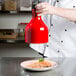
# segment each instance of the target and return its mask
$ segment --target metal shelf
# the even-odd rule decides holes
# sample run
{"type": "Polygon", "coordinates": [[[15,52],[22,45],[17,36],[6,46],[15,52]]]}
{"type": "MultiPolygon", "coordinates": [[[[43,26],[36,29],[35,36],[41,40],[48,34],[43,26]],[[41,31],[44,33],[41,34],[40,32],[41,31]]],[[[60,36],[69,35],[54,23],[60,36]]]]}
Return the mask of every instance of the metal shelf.
{"type": "Polygon", "coordinates": [[[15,39],[0,39],[0,43],[25,43],[24,37],[19,37],[15,39]]]}
{"type": "Polygon", "coordinates": [[[32,11],[0,11],[0,14],[21,14],[32,13],[32,11]]]}

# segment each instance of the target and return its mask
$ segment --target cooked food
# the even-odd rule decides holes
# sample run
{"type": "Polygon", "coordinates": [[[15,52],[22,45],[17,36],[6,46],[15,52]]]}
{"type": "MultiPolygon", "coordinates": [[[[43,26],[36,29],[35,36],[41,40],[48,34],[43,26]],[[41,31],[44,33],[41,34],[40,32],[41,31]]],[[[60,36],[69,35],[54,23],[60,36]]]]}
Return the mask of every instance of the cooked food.
{"type": "Polygon", "coordinates": [[[50,61],[46,60],[40,60],[42,61],[38,60],[37,61],[31,62],[31,63],[27,65],[27,67],[32,68],[44,68],[52,66],[52,63],[50,61]]]}

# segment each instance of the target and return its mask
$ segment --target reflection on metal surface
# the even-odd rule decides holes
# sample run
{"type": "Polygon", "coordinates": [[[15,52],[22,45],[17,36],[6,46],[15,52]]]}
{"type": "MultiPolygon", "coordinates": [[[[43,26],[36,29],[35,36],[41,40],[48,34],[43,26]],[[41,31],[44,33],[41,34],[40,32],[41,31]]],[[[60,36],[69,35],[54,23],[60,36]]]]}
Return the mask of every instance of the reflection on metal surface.
{"type": "Polygon", "coordinates": [[[13,40],[7,40],[7,42],[12,43],[16,41],[13,40]]]}

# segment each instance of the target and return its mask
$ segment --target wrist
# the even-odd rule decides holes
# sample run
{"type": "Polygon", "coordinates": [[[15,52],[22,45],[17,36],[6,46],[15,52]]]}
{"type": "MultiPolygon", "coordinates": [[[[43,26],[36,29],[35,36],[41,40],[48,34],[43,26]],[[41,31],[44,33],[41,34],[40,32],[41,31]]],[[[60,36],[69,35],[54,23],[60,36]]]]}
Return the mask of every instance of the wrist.
{"type": "Polygon", "coordinates": [[[57,12],[60,11],[56,9],[59,7],[55,7],[53,6],[51,8],[53,9],[50,10],[50,14],[55,15],[57,15],[57,12]]]}

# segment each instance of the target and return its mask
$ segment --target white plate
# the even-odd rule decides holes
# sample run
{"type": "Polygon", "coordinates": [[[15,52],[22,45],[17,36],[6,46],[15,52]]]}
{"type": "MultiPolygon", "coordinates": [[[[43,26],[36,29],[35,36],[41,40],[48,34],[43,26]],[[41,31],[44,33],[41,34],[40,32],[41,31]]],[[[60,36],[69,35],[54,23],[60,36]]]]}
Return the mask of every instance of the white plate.
{"type": "Polygon", "coordinates": [[[45,71],[53,69],[57,66],[57,63],[53,61],[47,60],[53,65],[51,67],[41,68],[33,68],[27,67],[27,65],[33,62],[39,61],[37,60],[27,60],[29,61],[25,61],[21,62],[20,66],[24,69],[32,71],[45,71]]]}

